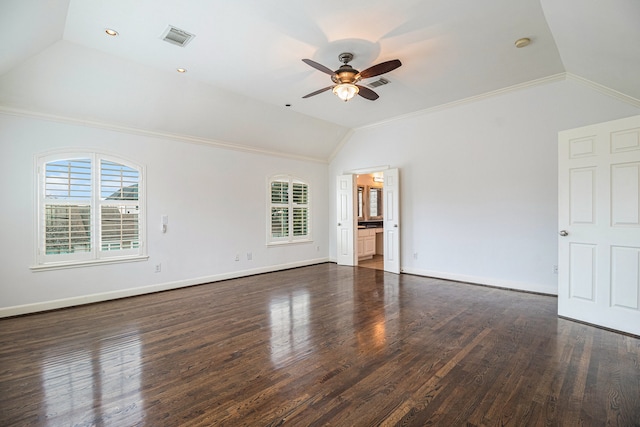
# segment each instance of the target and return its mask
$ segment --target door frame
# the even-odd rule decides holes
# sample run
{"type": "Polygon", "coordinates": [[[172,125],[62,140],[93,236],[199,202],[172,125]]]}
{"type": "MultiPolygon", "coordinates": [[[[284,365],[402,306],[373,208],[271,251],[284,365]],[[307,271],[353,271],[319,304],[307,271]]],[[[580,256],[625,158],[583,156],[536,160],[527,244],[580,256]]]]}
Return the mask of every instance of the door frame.
{"type": "MultiPolygon", "coordinates": [[[[336,176],[347,175],[354,175],[372,174],[387,171],[385,170],[394,169],[389,165],[380,165],[382,166],[377,166],[355,169],[343,171],[336,176]]],[[[356,245],[358,228],[354,226],[353,235],[353,243],[354,241],[353,250],[354,266],[357,266],[359,262],[357,255],[357,250],[356,245]]],[[[354,188],[354,201],[357,197],[357,185],[354,188]]],[[[398,204],[401,204],[400,199],[398,199],[398,204]]],[[[358,213],[354,212],[354,217],[358,213]]],[[[336,251],[340,249],[336,247],[336,251]]],[[[354,205],[354,210],[357,209],[354,205]]]]}

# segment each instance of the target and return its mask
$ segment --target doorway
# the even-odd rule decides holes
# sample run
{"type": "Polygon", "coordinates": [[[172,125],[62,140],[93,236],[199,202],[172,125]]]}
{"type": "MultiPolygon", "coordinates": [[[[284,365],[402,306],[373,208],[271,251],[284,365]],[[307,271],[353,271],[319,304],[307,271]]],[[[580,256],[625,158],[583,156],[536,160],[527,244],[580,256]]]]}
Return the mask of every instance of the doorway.
{"type": "Polygon", "coordinates": [[[384,173],[382,171],[366,174],[356,174],[357,194],[356,208],[357,224],[357,265],[365,268],[369,268],[379,270],[384,270],[384,252],[383,193],[384,173]]]}
{"type": "Polygon", "coordinates": [[[360,260],[376,259],[372,256],[377,254],[383,257],[376,257],[383,265],[384,271],[400,274],[399,250],[400,240],[399,215],[399,169],[379,168],[357,171],[337,176],[336,194],[337,198],[337,263],[341,265],[358,266],[360,260]],[[358,184],[358,175],[368,175],[361,178],[361,190],[358,184]],[[382,185],[382,191],[379,185],[371,185],[375,182],[382,185]],[[379,182],[381,177],[383,182],[379,182]]]}

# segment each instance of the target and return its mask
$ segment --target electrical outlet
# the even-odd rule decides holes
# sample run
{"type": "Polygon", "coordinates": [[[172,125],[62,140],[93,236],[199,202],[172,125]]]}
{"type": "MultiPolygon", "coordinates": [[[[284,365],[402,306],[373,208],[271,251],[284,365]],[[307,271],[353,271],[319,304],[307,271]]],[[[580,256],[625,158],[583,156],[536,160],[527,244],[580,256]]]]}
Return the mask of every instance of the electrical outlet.
{"type": "Polygon", "coordinates": [[[252,252],[248,252],[247,255],[247,260],[250,260],[248,261],[252,260],[252,252]]]}
{"type": "Polygon", "coordinates": [[[414,252],[413,257],[413,258],[417,260],[418,258],[418,252],[414,252]]]}
{"type": "Polygon", "coordinates": [[[553,274],[558,274],[558,265],[553,265],[553,270],[552,268],[553,274]]]}
{"type": "Polygon", "coordinates": [[[236,254],[235,259],[235,261],[239,261],[240,259],[239,254],[236,254]]]}
{"type": "Polygon", "coordinates": [[[162,272],[161,271],[161,263],[157,264],[156,264],[155,268],[155,272],[158,273],[162,272]]]}

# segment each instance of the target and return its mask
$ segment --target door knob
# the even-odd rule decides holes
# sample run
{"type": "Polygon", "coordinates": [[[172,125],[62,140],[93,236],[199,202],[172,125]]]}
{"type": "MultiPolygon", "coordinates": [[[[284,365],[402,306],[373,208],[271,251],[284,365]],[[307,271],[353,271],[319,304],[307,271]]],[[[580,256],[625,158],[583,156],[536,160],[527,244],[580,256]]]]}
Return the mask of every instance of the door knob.
{"type": "Polygon", "coordinates": [[[339,226],[341,226],[341,223],[336,224],[339,226]]]}
{"type": "Polygon", "coordinates": [[[559,235],[563,237],[568,236],[569,233],[565,230],[561,230],[560,232],[559,230],[559,235]]]}
{"type": "Polygon", "coordinates": [[[394,224],[394,228],[398,228],[398,225],[396,224],[394,224]]]}

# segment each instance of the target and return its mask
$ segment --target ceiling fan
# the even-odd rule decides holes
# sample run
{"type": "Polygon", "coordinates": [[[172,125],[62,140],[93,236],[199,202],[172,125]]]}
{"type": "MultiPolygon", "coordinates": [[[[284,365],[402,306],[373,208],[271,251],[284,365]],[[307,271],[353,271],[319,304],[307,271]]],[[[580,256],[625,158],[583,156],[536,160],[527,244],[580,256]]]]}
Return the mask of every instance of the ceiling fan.
{"type": "Polygon", "coordinates": [[[366,87],[356,84],[364,79],[380,75],[391,71],[403,65],[398,59],[383,62],[368,68],[360,72],[352,67],[348,64],[355,56],[351,53],[341,53],[338,58],[343,64],[339,69],[334,71],[310,59],[302,59],[303,62],[316,69],[330,75],[332,81],[336,84],[317,90],[302,97],[308,98],[326,91],[330,89],[341,99],[346,102],[353,98],[357,93],[364,98],[372,101],[378,99],[379,95],[372,90],[366,87]]]}

